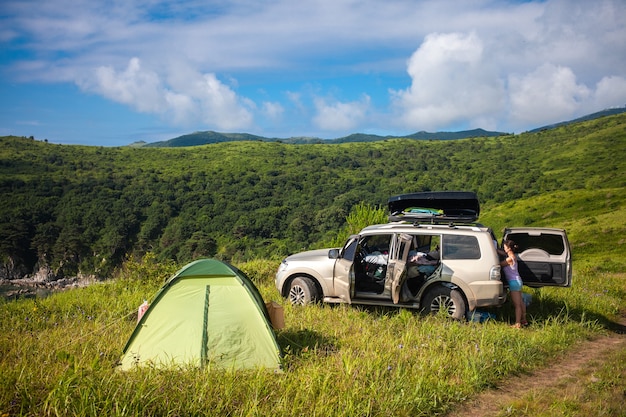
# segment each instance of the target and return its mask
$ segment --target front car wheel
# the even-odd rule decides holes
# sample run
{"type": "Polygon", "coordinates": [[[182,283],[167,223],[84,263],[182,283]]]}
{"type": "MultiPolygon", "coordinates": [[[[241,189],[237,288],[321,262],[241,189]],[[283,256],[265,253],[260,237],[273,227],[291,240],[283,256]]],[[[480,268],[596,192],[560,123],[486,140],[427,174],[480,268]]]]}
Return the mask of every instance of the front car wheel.
{"type": "Polygon", "coordinates": [[[316,302],[319,298],[319,293],[315,284],[309,277],[298,277],[293,279],[290,285],[288,296],[290,303],[294,305],[305,305],[316,302]]]}

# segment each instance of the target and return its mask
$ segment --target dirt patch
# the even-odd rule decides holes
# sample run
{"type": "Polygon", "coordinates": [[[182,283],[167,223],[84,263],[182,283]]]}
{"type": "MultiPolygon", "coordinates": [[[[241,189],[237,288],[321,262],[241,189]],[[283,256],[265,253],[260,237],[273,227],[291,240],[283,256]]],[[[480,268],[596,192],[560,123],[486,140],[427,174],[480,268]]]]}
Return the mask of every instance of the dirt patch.
{"type": "Polygon", "coordinates": [[[476,397],[463,404],[447,415],[457,417],[486,417],[500,415],[504,407],[517,400],[523,395],[520,391],[521,386],[524,392],[540,392],[545,389],[555,386],[560,382],[573,377],[580,372],[591,366],[593,362],[600,361],[612,352],[624,349],[626,350],[626,317],[622,316],[620,322],[613,326],[611,335],[592,340],[583,342],[573,347],[561,358],[555,362],[549,367],[538,370],[530,374],[512,377],[503,382],[499,387],[482,392],[476,397]]]}

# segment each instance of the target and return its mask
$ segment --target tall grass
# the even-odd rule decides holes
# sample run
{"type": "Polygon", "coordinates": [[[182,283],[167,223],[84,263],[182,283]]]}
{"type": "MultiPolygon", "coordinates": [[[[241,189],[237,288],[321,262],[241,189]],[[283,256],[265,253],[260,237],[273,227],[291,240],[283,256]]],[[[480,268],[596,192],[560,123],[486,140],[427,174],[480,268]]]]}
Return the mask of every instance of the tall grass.
{"type": "MultiPolygon", "coordinates": [[[[523,373],[543,364],[578,341],[603,331],[596,317],[609,314],[601,304],[578,312],[578,301],[558,298],[550,292],[538,291],[529,311],[534,323],[530,329],[521,331],[508,327],[509,311],[505,308],[498,311],[498,319],[481,324],[458,322],[435,316],[421,316],[405,310],[319,305],[302,308],[285,305],[286,328],[276,333],[284,353],[284,372],[181,369],[164,370],[146,369],[122,373],[115,368],[123,346],[136,322],[136,308],[143,298],[150,298],[165,277],[157,279],[159,266],[138,263],[125,268],[125,275],[113,281],[56,294],[44,299],[3,302],[0,306],[2,317],[0,341],[0,415],[108,415],[127,416],[150,415],[329,416],[338,415],[402,416],[437,415],[510,374],[523,373]]],[[[266,299],[281,300],[273,285],[274,261],[257,260],[238,267],[250,274],[266,299]]],[[[607,274],[606,282],[620,281],[621,277],[607,274]]]]}
{"type": "Polygon", "coordinates": [[[387,222],[387,213],[386,209],[369,205],[363,202],[361,202],[353,208],[346,218],[346,225],[337,235],[328,246],[335,247],[343,246],[343,245],[348,237],[353,234],[357,234],[360,230],[369,225],[378,224],[387,222]]]}
{"type": "MultiPolygon", "coordinates": [[[[159,370],[148,368],[124,373],[115,368],[121,352],[136,323],[136,310],[144,298],[150,300],[162,284],[180,265],[157,263],[153,257],[128,261],[115,279],[86,287],[53,294],[47,298],[0,302],[0,416],[98,416],[187,416],[191,415],[240,416],[423,416],[442,415],[476,393],[512,375],[523,374],[546,364],[581,341],[604,333],[625,303],[623,245],[624,212],[621,197],[610,197],[620,201],[607,213],[599,206],[577,223],[562,207],[550,215],[549,225],[568,227],[574,250],[574,286],[569,289],[524,289],[534,296],[528,311],[531,327],[520,331],[509,326],[513,313],[509,305],[493,310],[497,319],[481,323],[452,321],[444,317],[420,315],[406,310],[349,306],[316,305],[300,308],[284,304],[286,327],[276,333],[284,355],[283,372],[222,370],[212,368],[159,370]],[[620,221],[603,226],[602,239],[592,236],[599,228],[585,218],[606,216],[620,221]],[[582,244],[587,240],[594,243],[588,247],[582,244]]],[[[282,301],[272,281],[279,261],[259,259],[236,265],[252,278],[266,301],[282,301]]],[[[492,208],[485,217],[486,224],[515,225],[524,216],[535,216],[525,209],[549,197],[538,196],[506,208],[492,208]]],[[[361,220],[372,223],[367,206],[355,212],[354,225],[361,220]]],[[[581,196],[559,196],[575,206],[581,196]]],[[[587,197],[597,197],[594,191],[585,191],[587,197]]]]}

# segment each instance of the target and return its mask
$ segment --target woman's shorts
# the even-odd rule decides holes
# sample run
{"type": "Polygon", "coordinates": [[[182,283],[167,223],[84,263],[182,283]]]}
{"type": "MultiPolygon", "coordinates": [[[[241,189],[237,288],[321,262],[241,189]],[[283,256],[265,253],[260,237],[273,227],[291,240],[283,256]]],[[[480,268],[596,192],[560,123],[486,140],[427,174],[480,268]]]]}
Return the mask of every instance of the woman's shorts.
{"type": "Polygon", "coordinates": [[[508,281],[510,291],[521,291],[522,289],[523,284],[521,280],[519,279],[514,279],[508,281]]]}

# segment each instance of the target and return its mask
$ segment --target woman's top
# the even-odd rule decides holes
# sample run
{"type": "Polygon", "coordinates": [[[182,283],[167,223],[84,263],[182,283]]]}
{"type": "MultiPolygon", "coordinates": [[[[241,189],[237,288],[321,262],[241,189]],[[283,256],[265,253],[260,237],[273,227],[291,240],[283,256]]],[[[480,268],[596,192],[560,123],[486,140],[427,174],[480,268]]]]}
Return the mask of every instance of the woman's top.
{"type": "Polygon", "coordinates": [[[518,265],[517,260],[513,258],[513,265],[508,264],[502,267],[502,270],[507,281],[517,280],[522,281],[518,269],[518,265]]]}

